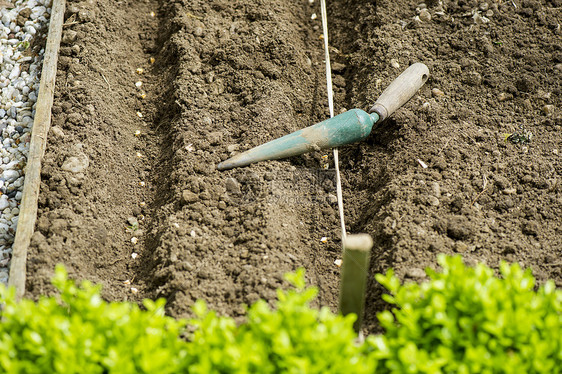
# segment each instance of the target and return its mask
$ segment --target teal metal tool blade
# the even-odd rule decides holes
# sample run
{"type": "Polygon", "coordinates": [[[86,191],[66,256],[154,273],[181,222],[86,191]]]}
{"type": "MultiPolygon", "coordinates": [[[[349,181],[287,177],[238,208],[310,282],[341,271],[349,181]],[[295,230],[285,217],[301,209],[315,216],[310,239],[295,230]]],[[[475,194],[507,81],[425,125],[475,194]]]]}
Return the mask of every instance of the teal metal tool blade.
{"type": "Polygon", "coordinates": [[[303,154],[312,151],[335,147],[356,142],[365,139],[370,133],[374,124],[379,120],[379,116],[376,112],[371,114],[359,109],[353,109],[314,125],[287,135],[241,153],[217,165],[217,170],[226,170],[238,167],[242,167],[257,162],[267,160],[280,159],[303,154]]]}

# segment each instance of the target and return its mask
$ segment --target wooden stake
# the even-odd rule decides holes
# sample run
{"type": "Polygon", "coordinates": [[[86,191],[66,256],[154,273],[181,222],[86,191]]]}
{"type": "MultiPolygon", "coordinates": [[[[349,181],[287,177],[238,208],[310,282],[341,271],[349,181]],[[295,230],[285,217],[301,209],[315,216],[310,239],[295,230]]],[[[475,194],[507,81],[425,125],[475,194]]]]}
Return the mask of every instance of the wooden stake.
{"type": "Polygon", "coordinates": [[[13,247],[13,253],[10,268],[10,272],[8,285],[16,288],[16,299],[21,299],[25,292],[27,251],[31,240],[37,216],[37,205],[41,178],[40,180],[41,161],[45,152],[47,136],[51,121],[51,110],[53,102],[58,55],[60,44],[65,7],[65,0],[54,0],[51,12],[49,31],[45,51],[39,92],[31,138],[27,165],[25,169],[24,185],[17,230],[13,247]]]}
{"type": "Polygon", "coordinates": [[[366,282],[369,269],[370,252],[374,242],[369,234],[357,234],[355,235],[349,235],[344,241],[344,249],[340,292],[339,307],[340,312],[344,315],[351,313],[357,314],[357,319],[354,324],[355,331],[359,331],[362,325],[364,304],[365,302],[366,282]]]}

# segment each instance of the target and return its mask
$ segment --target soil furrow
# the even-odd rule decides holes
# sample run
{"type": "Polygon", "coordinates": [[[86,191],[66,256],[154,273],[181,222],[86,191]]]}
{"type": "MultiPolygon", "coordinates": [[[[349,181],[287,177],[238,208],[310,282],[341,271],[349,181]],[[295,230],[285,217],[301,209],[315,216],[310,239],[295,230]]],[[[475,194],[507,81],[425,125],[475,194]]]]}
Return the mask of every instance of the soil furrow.
{"type": "Polygon", "coordinates": [[[38,219],[28,262],[28,289],[34,296],[50,290],[49,281],[56,263],[64,263],[72,276],[103,284],[105,296],[111,299],[135,298],[128,283],[134,283],[133,260],[131,256],[142,243],[142,236],[131,232],[135,226],[144,229],[144,209],[141,202],[151,202],[153,194],[150,179],[152,161],[159,153],[160,135],[155,135],[149,124],[152,116],[156,113],[151,95],[159,91],[158,80],[150,78],[150,57],[155,51],[158,19],[150,13],[158,9],[155,1],[136,1],[104,2],[100,1],[76,2],[67,3],[66,22],[60,56],[52,123],[47,150],[43,164],[38,219]],[[73,171],[65,171],[60,167],[72,159],[78,160],[73,171]],[[140,242],[136,246],[130,240],[137,236],[140,242]],[[135,85],[138,81],[144,82],[140,88],[135,85]]]}

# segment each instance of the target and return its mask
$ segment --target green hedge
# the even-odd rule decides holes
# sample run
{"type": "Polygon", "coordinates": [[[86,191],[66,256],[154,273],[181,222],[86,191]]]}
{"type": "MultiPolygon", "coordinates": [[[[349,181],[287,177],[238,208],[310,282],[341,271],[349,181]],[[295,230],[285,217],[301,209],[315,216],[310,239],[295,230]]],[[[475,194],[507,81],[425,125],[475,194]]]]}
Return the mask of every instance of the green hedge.
{"type": "Polygon", "coordinates": [[[387,332],[382,336],[373,337],[371,341],[377,341],[379,352],[386,352],[382,357],[385,369],[380,372],[399,373],[557,373],[562,372],[562,292],[556,289],[553,281],[549,281],[535,291],[535,280],[530,270],[523,271],[518,264],[500,263],[501,278],[495,277],[493,270],[479,263],[475,268],[465,267],[461,258],[440,256],[441,271],[426,270],[431,280],[420,285],[413,282],[402,286],[390,269],[385,276],[377,275],[377,279],[391,294],[382,296],[386,301],[397,306],[393,310],[380,313],[378,319],[387,332]]]}
{"type": "Polygon", "coordinates": [[[327,308],[315,309],[308,305],[316,295],[316,289],[305,287],[303,269],[286,277],[295,286],[287,291],[279,290],[275,310],[262,300],[249,307],[245,321],[238,326],[231,318],[217,316],[200,300],[192,307],[197,317],[192,320],[175,320],[163,314],[164,300],[145,300],[143,309],[131,303],[107,303],[100,298],[99,287],[85,281],[79,286],[70,280],[62,267],[58,267],[53,282],[60,292],[59,297],[43,297],[36,303],[29,300],[15,302],[13,291],[0,286],[0,372],[15,373],[348,373],[558,373],[562,367],[561,293],[550,280],[535,291],[534,279],[529,271],[522,271],[518,265],[501,264],[501,277],[494,276],[493,271],[482,265],[472,268],[466,267],[460,257],[439,256],[442,271],[427,271],[431,281],[422,284],[410,283],[402,285],[390,270],[386,275],[377,275],[377,280],[390,291],[384,298],[396,308],[378,314],[386,334],[370,336],[360,344],[352,328],[355,316],[344,317],[331,313],[327,308]]]}

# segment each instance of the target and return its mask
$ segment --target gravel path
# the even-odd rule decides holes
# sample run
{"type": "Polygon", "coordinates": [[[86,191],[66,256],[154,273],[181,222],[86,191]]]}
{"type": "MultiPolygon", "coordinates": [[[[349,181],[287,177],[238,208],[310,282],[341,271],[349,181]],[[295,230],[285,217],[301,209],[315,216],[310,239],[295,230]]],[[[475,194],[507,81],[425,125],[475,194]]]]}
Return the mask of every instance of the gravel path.
{"type": "Polygon", "coordinates": [[[0,282],[7,283],[13,242],[16,230],[24,180],[23,171],[26,164],[29,147],[30,136],[38,93],[42,59],[44,51],[43,47],[50,13],[50,0],[19,0],[12,3],[0,0],[1,10],[0,49],[0,87],[1,91],[0,114],[0,256],[0,282]]]}

